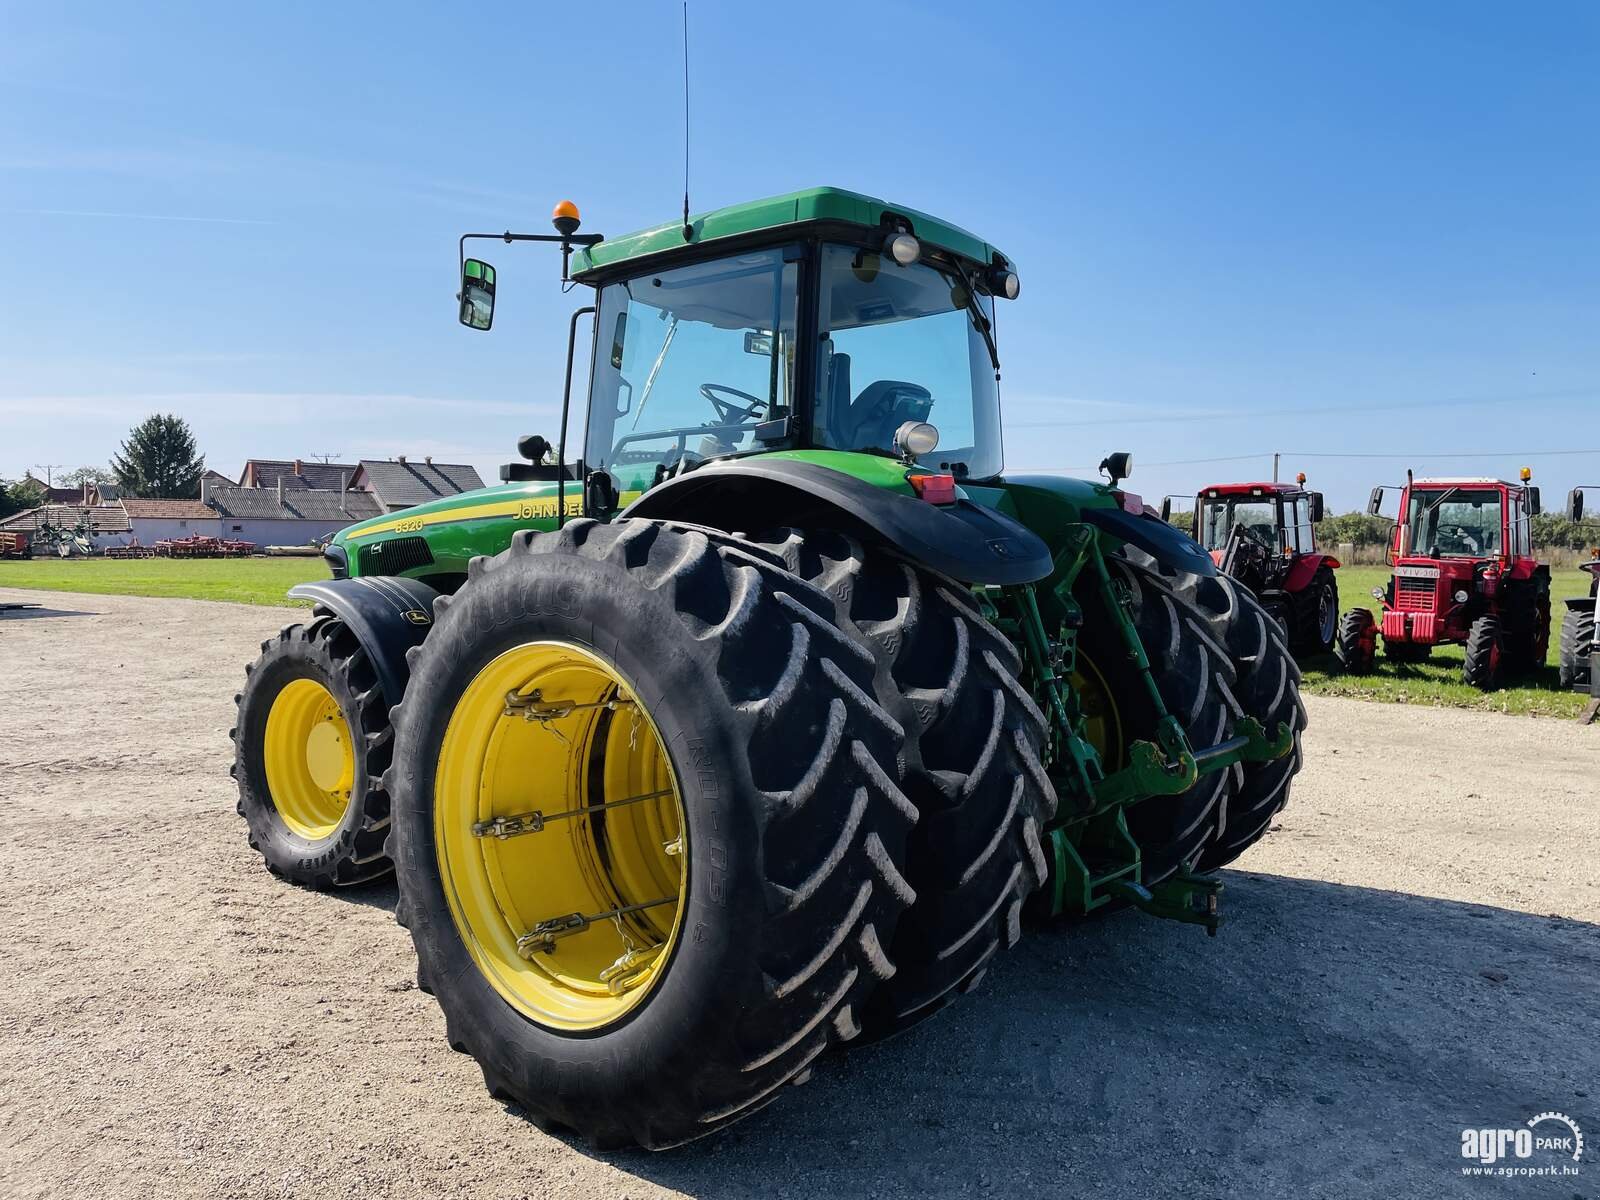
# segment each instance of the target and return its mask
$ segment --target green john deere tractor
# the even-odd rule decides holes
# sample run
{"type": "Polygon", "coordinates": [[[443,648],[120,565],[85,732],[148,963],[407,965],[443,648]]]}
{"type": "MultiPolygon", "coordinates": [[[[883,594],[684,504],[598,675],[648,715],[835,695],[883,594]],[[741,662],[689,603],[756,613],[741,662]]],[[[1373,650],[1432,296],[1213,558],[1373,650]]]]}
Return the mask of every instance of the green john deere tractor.
{"type": "MultiPolygon", "coordinates": [[[[831,188],[732,207],[611,241],[579,232],[576,208],[557,206],[555,235],[491,235],[559,244],[572,279],[595,292],[572,316],[560,440],[525,437],[501,485],[384,515],[343,530],[326,550],[335,578],[293,589],[315,603],[310,620],[265,643],[239,700],[235,770],[252,842],[276,873],[318,887],[398,873],[399,910],[454,1047],[477,1059],[492,1094],[600,1146],[681,1144],[751,1113],[807,1077],[829,1048],[898,1033],[976,985],[997,953],[1017,941],[1025,914],[1079,916],[1126,905],[1216,929],[1219,867],[1259,838],[1287,798],[1305,718],[1282,630],[1195,545],[1123,488],[1127,455],[1106,458],[1107,484],[1003,473],[994,306],[1020,290],[1011,261],[975,236],[922,213],[831,188]],[[568,440],[573,350],[583,318],[592,318],[589,397],[582,439],[568,440]]],[[[481,330],[493,324],[494,268],[463,258],[460,321],[481,330]]]]}

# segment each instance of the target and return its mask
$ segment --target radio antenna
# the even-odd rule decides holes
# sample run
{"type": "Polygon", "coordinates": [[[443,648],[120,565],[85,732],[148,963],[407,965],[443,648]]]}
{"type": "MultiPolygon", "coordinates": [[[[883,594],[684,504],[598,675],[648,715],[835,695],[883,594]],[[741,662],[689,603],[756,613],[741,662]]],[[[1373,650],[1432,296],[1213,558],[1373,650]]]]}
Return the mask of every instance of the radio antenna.
{"type": "Polygon", "coordinates": [[[690,138],[689,79],[689,48],[687,14],[687,0],[683,0],[682,11],[684,77],[684,188],[682,236],[686,242],[692,240],[693,233],[690,221],[689,188],[690,138]]]}

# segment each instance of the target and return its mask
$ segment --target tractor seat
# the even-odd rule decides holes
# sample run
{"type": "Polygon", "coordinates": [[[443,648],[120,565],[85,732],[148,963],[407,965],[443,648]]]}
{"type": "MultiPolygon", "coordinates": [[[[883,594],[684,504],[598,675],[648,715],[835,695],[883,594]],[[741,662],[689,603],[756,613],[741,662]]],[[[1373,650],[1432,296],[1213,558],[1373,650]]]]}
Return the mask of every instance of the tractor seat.
{"type": "Polygon", "coordinates": [[[846,449],[874,448],[890,449],[896,429],[908,421],[926,421],[934,400],[929,390],[914,383],[892,380],[880,380],[869,384],[849,406],[848,412],[839,423],[839,442],[846,449]]]}

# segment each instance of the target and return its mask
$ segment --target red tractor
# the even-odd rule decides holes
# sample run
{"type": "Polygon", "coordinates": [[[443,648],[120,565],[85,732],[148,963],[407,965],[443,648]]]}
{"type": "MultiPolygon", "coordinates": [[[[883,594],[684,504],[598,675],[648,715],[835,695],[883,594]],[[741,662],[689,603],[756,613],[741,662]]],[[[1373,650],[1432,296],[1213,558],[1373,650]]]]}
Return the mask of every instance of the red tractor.
{"type": "MultiPolygon", "coordinates": [[[[1411,664],[1428,658],[1435,644],[1465,645],[1464,681],[1482,690],[1492,690],[1511,674],[1528,672],[1543,666],[1549,645],[1550,609],[1550,568],[1532,558],[1531,518],[1540,512],[1539,489],[1529,483],[1530,471],[1523,467],[1520,484],[1488,478],[1413,479],[1409,471],[1388,556],[1393,569],[1388,588],[1371,593],[1383,606],[1381,626],[1368,609],[1352,609],[1339,622],[1339,655],[1348,671],[1359,675],[1372,671],[1379,632],[1386,658],[1411,664]]],[[[1367,511],[1380,516],[1386,487],[1373,488],[1367,511]]]]}
{"type": "MultiPolygon", "coordinates": [[[[1195,498],[1194,537],[1210,554],[1222,572],[1248,587],[1287,630],[1292,650],[1299,656],[1331,652],[1335,646],[1339,607],[1336,571],[1339,561],[1317,549],[1314,526],[1323,516],[1323,495],[1306,489],[1303,472],[1294,484],[1244,483],[1213,485],[1202,489],[1195,498]]],[[[1170,519],[1172,496],[1163,499],[1162,516],[1170,519]]]]}

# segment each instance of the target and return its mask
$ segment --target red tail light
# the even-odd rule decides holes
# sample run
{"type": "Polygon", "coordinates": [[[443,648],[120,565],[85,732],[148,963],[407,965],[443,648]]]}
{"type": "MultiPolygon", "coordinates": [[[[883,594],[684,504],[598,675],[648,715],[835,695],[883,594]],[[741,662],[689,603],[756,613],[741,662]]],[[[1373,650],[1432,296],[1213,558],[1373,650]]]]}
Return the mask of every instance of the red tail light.
{"type": "Polygon", "coordinates": [[[954,475],[948,474],[910,474],[907,479],[921,500],[935,505],[954,504],[957,499],[954,475]]]}

